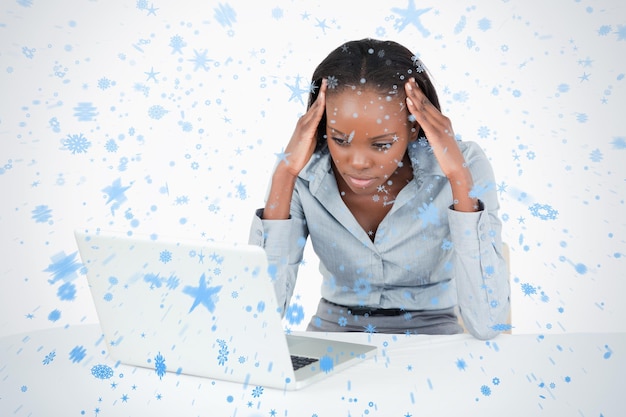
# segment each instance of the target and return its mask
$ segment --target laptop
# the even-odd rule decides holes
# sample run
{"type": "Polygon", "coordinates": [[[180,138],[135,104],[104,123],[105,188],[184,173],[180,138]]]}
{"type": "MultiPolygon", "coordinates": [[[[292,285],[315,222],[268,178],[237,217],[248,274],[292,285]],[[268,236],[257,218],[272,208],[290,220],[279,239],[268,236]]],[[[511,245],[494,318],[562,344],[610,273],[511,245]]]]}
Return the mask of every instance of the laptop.
{"type": "Polygon", "coordinates": [[[102,330],[112,358],[128,365],[152,368],[161,379],[171,372],[286,390],[296,390],[357,363],[375,354],[377,347],[364,344],[328,340],[315,336],[285,334],[265,252],[259,246],[222,242],[187,241],[104,231],[89,232],[76,230],[75,236],[102,330]]]}

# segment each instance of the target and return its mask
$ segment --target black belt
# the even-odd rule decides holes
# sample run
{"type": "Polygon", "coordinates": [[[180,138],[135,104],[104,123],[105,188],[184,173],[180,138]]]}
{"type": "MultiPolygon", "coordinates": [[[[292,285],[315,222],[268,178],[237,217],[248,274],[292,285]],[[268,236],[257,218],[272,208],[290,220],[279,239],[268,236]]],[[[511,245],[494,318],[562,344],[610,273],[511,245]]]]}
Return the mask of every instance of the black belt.
{"type": "Polygon", "coordinates": [[[337,307],[347,310],[348,314],[359,316],[397,316],[405,314],[408,310],[397,308],[393,308],[387,309],[381,308],[361,307],[345,306],[341,305],[325,300],[328,303],[337,307]]]}

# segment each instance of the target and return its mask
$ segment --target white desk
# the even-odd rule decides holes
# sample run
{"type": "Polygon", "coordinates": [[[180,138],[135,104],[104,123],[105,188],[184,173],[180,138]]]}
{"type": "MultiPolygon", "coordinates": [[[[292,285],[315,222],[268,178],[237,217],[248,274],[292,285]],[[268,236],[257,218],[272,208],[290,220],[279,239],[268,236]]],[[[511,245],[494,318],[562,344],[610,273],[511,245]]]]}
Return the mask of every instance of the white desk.
{"type": "Polygon", "coordinates": [[[364,416],[369,417],[444,416],[545,416],[626,417],[624,380],[626,376],[626,334],[502,335],[489,342],[476,340],[467,335],[445,336],[423,336],[348,334],[334,334],[325,336],[376,344],[380,348],[377,356],[299,391],[288,392],[168,373],[160,379],[153,369],[131,367],[115,363],[109,357],[98,325],[81,325],[0,338],[0,416],[101,416],[156,416],[323,417],[364,416]]]}

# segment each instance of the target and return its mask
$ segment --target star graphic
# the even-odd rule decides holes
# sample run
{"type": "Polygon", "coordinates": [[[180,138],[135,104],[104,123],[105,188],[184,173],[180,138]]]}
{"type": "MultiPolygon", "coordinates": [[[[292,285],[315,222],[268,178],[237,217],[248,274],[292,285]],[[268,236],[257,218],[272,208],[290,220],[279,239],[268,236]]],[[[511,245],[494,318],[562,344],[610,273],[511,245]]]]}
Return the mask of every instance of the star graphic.
{"type": "Polygon", "coordinates": [[[217,300],[217,293],[221,290],[222,286],[211,287],[207,287],[206,282],[205,274],[202,274],[200,278],[198,287],[186,286],[182,292],[195,298],[195,299],[189,311],[190,314],[199,304],[204,305],[209,312],[213,312],[215,308],[215,303],[217,300]]]}
{"type": "Polygon", "coordinates": [[[310,92],[310,88],[302,88],[300,87],[300,83],[301,77],[297,76],[295,80],[295,84],[293,85],[284,84],[290,89],[292,93],[291,96],[288,101],[291,101],[295,99],[299,100],[301,104],[304,104],[302,97],[303,94],[307,94],[310,92]]]}
{"type": "Polygon", "coordinates": [[[400,14],[401,18],[396,20],[396,24],[394,26],[400,33],[410,23],[414,25],[422,34],[424,37],[428,37],[430,35],[430,31],[423,26],[419,19],[421,15],[431,10],[431,8],[421,9],[415,9],[414,0],[409,0],[407,9],[394,8],[390,9],[395,13],[400,14]]]}

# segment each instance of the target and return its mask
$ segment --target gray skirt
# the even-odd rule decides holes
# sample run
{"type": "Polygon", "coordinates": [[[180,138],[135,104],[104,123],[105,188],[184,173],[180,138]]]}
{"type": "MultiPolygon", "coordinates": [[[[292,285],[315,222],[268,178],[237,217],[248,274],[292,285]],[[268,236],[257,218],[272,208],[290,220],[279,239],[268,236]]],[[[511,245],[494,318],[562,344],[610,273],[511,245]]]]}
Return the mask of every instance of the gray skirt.
{"type": "Polygon", "coordinates": [[[352,314],[348,307],[338,305],[321,298],[316,313],[308,324],[307,331],[338,332],[360,332],[377,333],[445,335],[463,333],[463,329],[459,322],[453,307],[445,309],[433,310],[405,311],[398,315],[352,314]]]}

